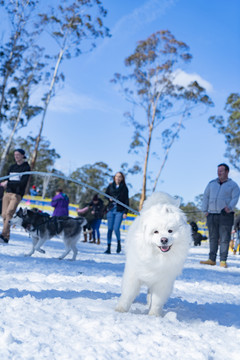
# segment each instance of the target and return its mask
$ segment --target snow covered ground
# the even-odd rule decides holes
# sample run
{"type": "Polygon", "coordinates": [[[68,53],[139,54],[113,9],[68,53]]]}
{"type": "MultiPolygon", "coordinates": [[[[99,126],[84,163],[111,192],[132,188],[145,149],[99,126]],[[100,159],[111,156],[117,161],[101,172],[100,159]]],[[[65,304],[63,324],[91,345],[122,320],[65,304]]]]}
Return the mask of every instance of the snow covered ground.
{"type": "Polygon", "coordinates": [[[10,244],[0,246],[0,360],[51,360],[149,360],[154,359],[173,360],[234,360],[240,357],[240,256],[230,253],[227,270],[218,266],[200,266],[199,261],[208,257],[208,242],[199,247],[192,247],[182,274],[176,281],[173,293],[164,308],[164,316],[160,318],[148,317],[146,305],[146,288],[143,289],[128,313],[121,314],[113,311],[119,297],[125,257],[123,253],[116,255],[115,250],[115,237],[113,241],[113,253],[109,255],[102,254],[106,247],[106,230],[102,229],[102,244],[98,245],[78,242],[79,253],[76,262],[55,259],[63,252],[63,244],[58,238],[45,243],[46,254],[37,253],[29,258],[23,256],[30,249],[31,241],[22,229],[12,229],[10,244]]]}

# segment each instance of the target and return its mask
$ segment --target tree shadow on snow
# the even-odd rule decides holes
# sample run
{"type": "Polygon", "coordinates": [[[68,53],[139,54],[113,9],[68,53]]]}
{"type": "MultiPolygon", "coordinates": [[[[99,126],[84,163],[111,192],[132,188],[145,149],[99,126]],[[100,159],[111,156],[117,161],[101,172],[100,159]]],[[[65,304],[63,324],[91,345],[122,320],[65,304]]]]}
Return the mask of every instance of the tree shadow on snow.
{"type": "Polygon", "coordinates": [[[0,299],[7,297],[12,298],[22,298],[28,296],[35,298],[36,300],[53,299],[57,298],[64,299],[86,298],[93,300],[101,299],[102,300],[108,300],[117,297],[119,297],[119,293],[115,293],[109,292],[104,293],[99,291],[84,290],[78,291],[51,290],[32,291],[26,290],[19,290],[15,288],[4,290],[0,290],[0,299]]]}
{"type": "MultiPolygon", "coordinates": [[[[220,325],[229,327],[234,326],[240,328],[239,305],[224,303],[207,303],[203,304],[191,303],[185,300],[178,298],[169,298],[163,309],[163,316],[165,316],[168,312],[172,312],[176,313],[177,319],[180,321],[191,322],[195,320],[198,320],[203,322],[208,321],[212,321],[216,322],[220,325]]],[[[139,315],[148,315],[148,308],[146,296],[146,293],[140,293],[136,299],[131,307],[130,312],[139,315]]]]}
{"type": "Polygon", "coordinates": [[[188,321],[187,322],[196,320],[207,321],[212,321],[216,322],[220,325],[229,327],[234,326],[240,329],[240,317],[238,316],[239,312],[239,305],[224,303],[207,303],[203,304],[191,303],[185,300],[182,300],[178,298],[170,298],[164,308],[164,312],[166,313],[171,311],[176,312],[178,321],[183,321],[188,321]]]}
{"type": "Polygon", "coordinates": [[[4,261],[14,263],[16,268],[19,266],[31,266],[31,264],[38,267],[38,273],[50,273],[56,271],[60,272],[63,274],[67,273],[72,275],[77,273],[86,274],[90,275],[91,273],[95,274],[101,272],[103,276],[112,275],[113,271],[115,276],[120,277],[122,276],[124,268],[124,261],[116,263],[109,262],[105,261],[101,261],[101,262],[89,259],[81,259],[81,253],[78,253],[78,257],[75,261],[71,261],[71,256],[64,259],[60,260],[56,257],[46,257],[46,254],[40,254],[37,252],[31,257],[26,256],[22,253],[18,255],[0,254],[0,262],[2,258],[4,261]]]}

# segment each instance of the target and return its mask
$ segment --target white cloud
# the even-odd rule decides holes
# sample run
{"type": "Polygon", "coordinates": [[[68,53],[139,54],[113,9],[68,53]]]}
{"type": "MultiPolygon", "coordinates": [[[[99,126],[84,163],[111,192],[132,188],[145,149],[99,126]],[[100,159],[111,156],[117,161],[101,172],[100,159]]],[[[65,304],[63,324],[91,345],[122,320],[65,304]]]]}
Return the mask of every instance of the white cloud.
{"type": "Polygon", "coordinates": [[[117,36],[123,39],[129,38],[129,33],[132,36],[138,32],[140,28],[144,28],[144,25],[148,24],[158,19],[165,14],[168,8],[175,4],[176,0],[149,0],[141,6],[136,8],[130,13],[123,16],[115,25],[111,30],[112,38],[105,38],[100,46],[99,45],[94,53],[96,56],[96,52],[104,51],[103,50],[112,40],[116,41],[117,36]]]}
{"type": "Polygon", "coordinates": [[[184,86],[188,86],[191,82],[196,81],[197,81],[199,85],[206,89],[208,92],[212,92],[213,91],[213,87],[211,83],[204,79],[199,75],[195,73],[187,73],[182,70],[178,69],[173,73],[174,79],[173,83],[184,86]]]}
{"type": "Polygon", "coordinates": [[[49,110],[55,112],[71,113],[75,113],[81,110],[92,110],[92,109],[105,112],[112,111],[107,104],[102,101],[90,96],[83,94],[75,93],[70,87],[66,87],[52,99],[49,106],[49,110]]]}
{"type": "Polygon", "coordinates": [[[113,34],[126,28],[128,32],[130,27],[136,29],[143,26],[145,24],[150,23],[154,21],[162,15],[164,15],[167,9],[175,3],[175,0],[149,0],[142,6],[137,8],[131,13],[126,15],[121,19],[117,23],[113,30],[113,34]]]}

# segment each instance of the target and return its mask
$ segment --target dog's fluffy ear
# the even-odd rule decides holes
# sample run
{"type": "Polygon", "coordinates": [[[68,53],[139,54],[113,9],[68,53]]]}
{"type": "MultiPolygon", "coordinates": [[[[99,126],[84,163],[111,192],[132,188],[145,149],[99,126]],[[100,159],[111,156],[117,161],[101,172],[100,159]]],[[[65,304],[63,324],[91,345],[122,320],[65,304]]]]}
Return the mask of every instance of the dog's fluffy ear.
{"type": "Polygon", "coordinates": [[[174,211],[174,210],[176,210],[171,207],[166,205],[165,208],[166,213],[174,213],[174,211]]]}

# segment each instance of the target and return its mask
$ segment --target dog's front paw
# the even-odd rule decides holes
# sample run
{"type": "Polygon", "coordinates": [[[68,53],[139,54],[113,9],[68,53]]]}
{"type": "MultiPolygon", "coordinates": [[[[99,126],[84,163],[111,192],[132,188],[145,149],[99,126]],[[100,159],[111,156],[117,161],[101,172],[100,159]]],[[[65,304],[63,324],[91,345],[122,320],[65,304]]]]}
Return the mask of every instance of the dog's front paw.
{"type": "Polygon", "coordinates": [[[151,316],[156,316],[157,317],[162,316],[162,311],[155,309],[150,309],[149,313],[147,314],[151,316]]]}
{"type": "Polygon", "coordinates": [[[26,253],[28,254],[24,254],[24,257],[29,257],[33,254],[31,253],[26,253]]]}
{"type": "Polygon", "coordinates": [[[122,306],[118,304],[115,309],[115,311],[123,313],[128,311],[127,310],[127,309],[122,306]]]}
{"type": "Polygon", "coordinates": [[[37,251],[40,253],[45,254],[45,250],[44,250],[41,248],[40,247],[37,251]]]}

